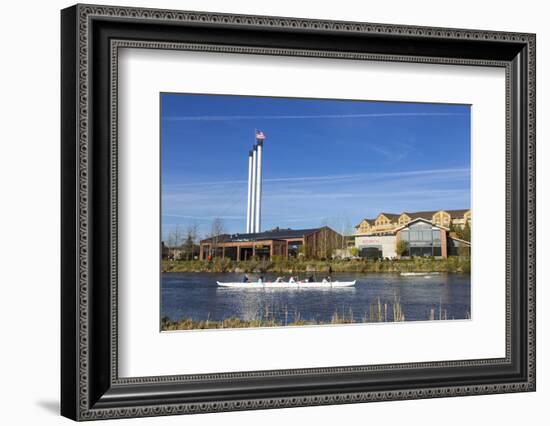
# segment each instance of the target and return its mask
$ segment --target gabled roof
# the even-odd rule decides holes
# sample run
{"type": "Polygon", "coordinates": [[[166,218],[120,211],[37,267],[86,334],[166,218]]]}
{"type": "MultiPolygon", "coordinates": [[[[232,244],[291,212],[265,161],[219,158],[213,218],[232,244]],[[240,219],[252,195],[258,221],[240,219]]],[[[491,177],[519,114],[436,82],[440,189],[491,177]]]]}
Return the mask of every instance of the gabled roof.
{"type": "Polygon", "coordinates": [[[258,233],[253,233],[233,234],[231,240],[234,241],[239,239],[250,240],[262,240],[277,239],[300,238],[305,236],[320,231],[322,227],[319,228],[313,228],[293,230],[294,229],[275,229],[258,233]]]}
{"type": "Polygon", "coordinates": [[[376,219],[365,218],[363,219],[362,219],[360,223],[355,226],[355,228],[356,228],[360,227],[361,223],[365,222],[365,221],[370,224],[369,225],[373,223],[375,220],[376,219]]]}
{"type": "Polygon", "coordinates": [[[221,234],[215,237],[209,237],[202,240],[200,241],[203,242],[210,242],[216,240],[217,243],[221,243],[225,242],[230,241],[231,235],[229,234],[221,234]]]}
{"type": "Polygon", "coordinates": [[[437,211],[420,211],[416,212],[403,212],[406,214],[412,219],[419,218],[423,218],[429,220],[431,220],[433,216],[437,211]]]}
{"type": "Polygon", "coordinates": [[[453,210],[443,210],[450,214],[452,218],[462,218],[466,212],[470,211],[470,209],[457,209],[453,210]]]}
{"type": "Polygon", "coordinates": [[[453,218],[462,218],[466,212],[470,211],[470,209],[461,209],[447,210],[444,209],[440,210],[427,211],[409,212],[404,212],[412,218],[421,217],[427,219],[432,219],[433,215],[441,211],[446,212],[453,218]]]}
{"type": "Polygon", "coordinates": [[[455,241],[457,241],[468,246],[471,246],[471,242],[455,237],[450,236],[451,239],[455,241]]]}
{"type": "Polygon", "coordinates": [[[435,224],[432,223],[431,220],[420,217],[419,217],[412,220],[406,224],[396,228],[393,231],[394,233],[408,227],[413,224],[417,222],[423,222],[430,225],[430,226],[442,229],[449,232],[449,228],[435,224]]]}
{"type": "MultiPolygon", "coordinates": [[[[397,222],[400,216],[404,214],[408,216],[412,219],[421,218],[432,221],[433,215],[441,211],[449,213],[452,219],[462,218],[466,212],[470,211],[470,209],[454,209],[452,210],[438,210],[420,211],[412,212],[406,211],[399,214],[383,212],[378,214],[377,218],[381,215],[385,216],[393,222],[397,222]]],[[[359,224],[354,227],[358,228],[363,221],[367,221],[370,225],[377,219],[373,219],[365,218],[359,224]]]]}
{"type": "MultiPolygon", "coordinates": [[[[228,234],[218,237],[218,242],[254,241],[269,240],[280,240],[298,238],[302,238],[327,228],[333,230],[327,226],[317,228],[299,229],[295,230],[290,228],[284,229],[275,228],[271,230],[258,233],[240,233],[228,235],[228,234]],[[219,238],[224,237],[224,240],[219,238]]],[[[203,242],[208,242],[213,240],[213,238],[208,238],[201,241],[203,242]]]]}
{"type": "Polygon", "coordinates": [[[400,214],[391,213],[383,212],[377,216],[377,219],[380,215],[384,215],[385,216],[389,219],[393,221],[398,219],[400,216],[400,214]]]}
{"type": "Polygon", "coordinates": [[[365,221],[371,225],[375,222],[378,217],[383,214],[385,216],[392,221],[396,221],[400,215],[399,215],[392,213],[379,213],[376,218],[372,219],[370,218],[366,218],[362,219],[360,223],[356,225],[355,224],[355,228],[359,228],[361,224],[361,223],[365,222],[365,221]]]}

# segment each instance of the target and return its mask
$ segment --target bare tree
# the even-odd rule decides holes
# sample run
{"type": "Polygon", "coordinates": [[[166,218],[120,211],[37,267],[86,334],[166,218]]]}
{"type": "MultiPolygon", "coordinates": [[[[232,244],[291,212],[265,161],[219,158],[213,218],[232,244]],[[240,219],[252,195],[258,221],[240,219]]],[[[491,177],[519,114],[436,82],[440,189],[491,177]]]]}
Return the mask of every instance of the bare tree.
{"type": "Polygon", "coordinates": [[[338,244],[340,249],[347,249],[346,242],[346,236],[353,235],[353,227],[349,218],[349,217],[343,214],[339,214],[331,220],[332,226],[334,230],[340,234],[340,238],[338,244]]]}
{"type": "Polygon", "coordinates": [[[195,249],[197,245],[198,239],[198,224],[194,223],[187,226],[184,247],[185,255],[188,261],[189,260],[193,259],[195,254],[195,249]]]}
{"type": "Polygon", "coordinates": [[[167,244],[169,255],[169,257],[174,258],[177,250],[181,245],[182,241],[182,234],[179,225],[177,225],[168,233],[167,244]]]}
{"type": "Polygon", "coordinates": [[[324,219],[320,222],[321,227],[327,227],[337,232],[336,233],[329,231],[321,233],[321,237],[319,241],[318,256],[327,258],[331,258],[335,249],[341,249],[343,254],[345,249],[347,249],[346,236],[353,234],[353,227],[348,217],[344,214],[340,213],[333,217],[324,219]]]}
{"type": "Polygon", "coordinates": [[[210,237],[218,237],[223,234],[225,233],[225,226],[223,220],[220,218],[214,218],[214,219],[211,226],[211,230],[210,237]]]}
{"type": "Polygon", "coordinates": [[[220,236],[226,232],[224,223],[221,218],[215,218],[212,223],[211,228],[210,236],[211,240],[211,247],[215,256],[216,250],[219,244],[220,236]]]}

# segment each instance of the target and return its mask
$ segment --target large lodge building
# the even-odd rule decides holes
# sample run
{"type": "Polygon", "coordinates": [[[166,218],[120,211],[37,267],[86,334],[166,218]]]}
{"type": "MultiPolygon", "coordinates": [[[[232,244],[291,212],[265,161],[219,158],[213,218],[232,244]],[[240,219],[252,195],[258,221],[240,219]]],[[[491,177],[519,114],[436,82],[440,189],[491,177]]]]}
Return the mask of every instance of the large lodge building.
{"type": "Polygon", "coordinates": [[[430,221],[432,224],[449,228],[452,226],[460,226],[462,229],[467,223],[471,224],[471,209],[461,209],[459,210],[420,211],[418,212],[404,212],[400,214],[388,213],[380,213],[375,219],[363,219],[356,227],[356,235],[378,235],[393,231],[398,227],[405,225],[415,219],[421,218],[430,221]]]}
{"type": "Polygon", "coordinates": [[[380,213],[375,219],[363,219],[355,228],[355,246],[359,249],[361,257],[386,258],[393,258],[398,256],[397,245],[400,241],[406,241],[406,252],[401,255],[405,257],[416,256],[431,256],[445,258],[452,255],[456,255],[463,251],[469,252],[470,242],[459,239],[451,232],[451,228],[459,227],[463,229],[466,225],[471,226],[471,210],[467,209],[451,210],[404,212],[400,214],[388,213],[380,213]]]}

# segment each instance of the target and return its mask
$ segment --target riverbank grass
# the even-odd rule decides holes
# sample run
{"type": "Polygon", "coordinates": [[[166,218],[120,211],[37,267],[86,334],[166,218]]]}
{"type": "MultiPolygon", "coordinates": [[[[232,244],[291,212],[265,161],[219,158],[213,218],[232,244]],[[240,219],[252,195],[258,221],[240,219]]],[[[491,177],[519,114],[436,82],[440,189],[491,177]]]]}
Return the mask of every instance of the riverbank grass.
{"type": "MultiPolygon", "coordinates": [[[[358,322],[351,308],[335,311],[329,320],[323,321],[303,318],[299,312],[295,311],[291,321],[288,320],[288,308],[285,307],[278,317],[284,319],[276,319],[275,311],[267,305],[251,319],[244,319],[233,317],[222,320],[195,320],[191,318],[183,318],[179,320],[173,320],[168,317],[163,317],[161,321],[161,331],[193,330],[247,328],[270,327],[295,326],[320,325],[337,325],[358,323],[376,323],[405,322],[406,318],[399,298],[394,295],[393,303],[383,302],[378,298],[370,304],[358,322]]],[[[447,316],[447,312],[441,304],[438,308],[439,315],[436,314],[436,308],[431,308],[426,320],[431,321],[456,319],[447,316]]],[[[469,311],[466,311],[464,319],[470,319],[469,311]]]]}
{"type": "Polygon", "coordinates": [[[344,260],[329,260],[331,261],[275,258],[268,260],[233,261],[229,259],[217,258],[211,261],[189,260],[162,260],[162,272],[200,272],[223,273],[229,272],[236,273],[302,273],[317,272],[328,273],[329,271],[336,272],[362,273],[377,272],[397,273],[402,272],[433,272],[470,273],[470,257],[462,256],[454,256],[445,259],[425,258],[419,258],[392,260],[368,260],[364,259],[344,260]]]}

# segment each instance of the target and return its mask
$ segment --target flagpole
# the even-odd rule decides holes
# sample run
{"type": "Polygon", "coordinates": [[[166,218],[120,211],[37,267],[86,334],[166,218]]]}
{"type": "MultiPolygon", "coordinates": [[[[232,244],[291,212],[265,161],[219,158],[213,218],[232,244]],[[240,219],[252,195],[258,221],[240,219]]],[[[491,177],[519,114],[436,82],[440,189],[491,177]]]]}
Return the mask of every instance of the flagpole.
{"type": "Polygon", "coordinates": [[[252,195],[253,197],[252,190],[253,190],[252,185],[253,161],[253,151],[249,151],[248,164],[248,186],[247,209],[247,216],[246,229],[246,233],[252,233],[252,195]]]}
{"type": "Polygon", "coordinates": [[[252,165],[252,178],[251,187],[252,191],[251,202],[251,219],[250,228],[252,233],[256,232],[255,231],[256,202],[257,202],[256,194],[257,168],[257,147],[255,144],[253,148],[252,165]]]}
{"type": "Polygon", "coordinates": [[[261,200],[262,178],[262,160],[263,140],[256,140],[257,154],[257,159],[256,163],[257,167],[256,186],[256,207],[255,228],[255,232],[257,233],[261,232],[261,200]]]}

